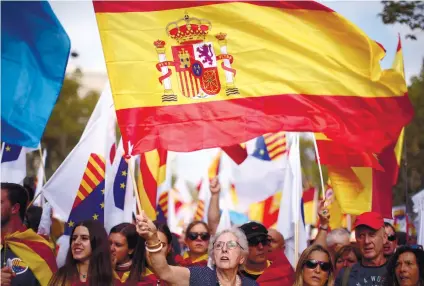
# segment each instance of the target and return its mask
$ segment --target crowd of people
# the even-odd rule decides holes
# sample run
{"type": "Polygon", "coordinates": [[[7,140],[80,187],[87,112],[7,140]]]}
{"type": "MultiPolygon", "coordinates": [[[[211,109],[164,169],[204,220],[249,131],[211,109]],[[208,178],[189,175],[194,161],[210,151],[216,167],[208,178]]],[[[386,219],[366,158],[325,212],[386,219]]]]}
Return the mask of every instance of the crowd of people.
{"type": "Polygon", "coordinates": [[[69,249],[64,263],[58,268],[55,258],[56,251],[51,236],[40,233],[37,224],[30,217],[35,215],[27,210],[30,196],[27,189],[18,184],[1,183],[1,262],[1,285],[93,285],[205,285],[294,285],[298,286],[327,285],[405,285],[424,286],[424,252],[421,245],[401,245],[394,228],[377,213],[369,212],[359,215],[354,222],[355,239],[351,239],[349,232],[343,229],[329,230],[329,214],[322,203],[318,211],[320,222],[319,233],[299,257],[296,267],[292,267],[284,253],[286,247],[284,237],[276,229],[269,229],[257,222],[248,222],[243,225],[217,231],[220,217],[219,199],[220,187],[217,179],[211,181],[211,199],[208,211],[208,222],[194,221],[189,224],[181,238],[172,233],[166,224],[152,221],[143,212],[137,215],[133,223],[122,223],[112,228],[108,234],[102,224],[94,220],[87,220],[75,224],[69,239],[69,249]]]}

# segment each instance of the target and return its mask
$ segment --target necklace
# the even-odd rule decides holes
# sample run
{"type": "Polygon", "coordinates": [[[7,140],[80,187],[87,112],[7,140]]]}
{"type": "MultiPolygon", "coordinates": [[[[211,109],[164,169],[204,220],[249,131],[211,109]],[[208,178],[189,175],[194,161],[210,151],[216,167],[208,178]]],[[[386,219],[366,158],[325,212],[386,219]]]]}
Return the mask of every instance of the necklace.
{"type": "Polygon", "coordinates": [[[86,279],[87,277],[87,273],[80,273],[80,269],[79,265],[77,265],[77,269],[79,274],[81,278],[86,279]]]}
{"type": "MultiPolygon", "coordinates": [[[[235,286],[240,286],[242,285],[241,280],[239,276],[240,275],[236,275],[236,281],[235,286]]],[[[218,279],[218,283],[220,286],[224,286],[223,285],[219,280],[219,277],[218,279]]]]}

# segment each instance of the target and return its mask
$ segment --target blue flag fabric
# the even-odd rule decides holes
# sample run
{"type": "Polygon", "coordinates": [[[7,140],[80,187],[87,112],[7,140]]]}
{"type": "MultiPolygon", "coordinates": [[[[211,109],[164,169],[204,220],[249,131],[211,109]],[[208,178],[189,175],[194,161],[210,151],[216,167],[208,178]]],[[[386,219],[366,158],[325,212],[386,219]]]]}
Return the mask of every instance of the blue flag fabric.
{"type": "Polygon", "coordinates": [[[1,1],[1,8],[1,98],[1,136],[3,141],[22,146],[37,148],[62,86],[70,50],[70,41],[68,36],[55,15],[48,2],[40,1],[23,2],[17,1],[1,1]]]}
{"type": "Polygon", "coordinates": [[[128,164],[125,160],[124,156],[122,156],[116,175],[114,182],[113,189],[113,191],[115,206],[120,209],[124,211],[125,195],[127,187],[128,164]]]}
{"type": "Polygon", "coordinates": [[[1,160],[1,163],[16,161],[19,157],[20,154],[22,150],[22,146],[15,145],[6,143],[3,144],[5,144],[1,160]]]}
{"type": "Polygon", "coordinates": [[[95,188],[83,201],[73,208],[65,225],[64,235],[70,235],[74,226],[80,222],[87,220],[96,220],[104,224],[104,198],[105,180],[102,180],[95,188]]]}

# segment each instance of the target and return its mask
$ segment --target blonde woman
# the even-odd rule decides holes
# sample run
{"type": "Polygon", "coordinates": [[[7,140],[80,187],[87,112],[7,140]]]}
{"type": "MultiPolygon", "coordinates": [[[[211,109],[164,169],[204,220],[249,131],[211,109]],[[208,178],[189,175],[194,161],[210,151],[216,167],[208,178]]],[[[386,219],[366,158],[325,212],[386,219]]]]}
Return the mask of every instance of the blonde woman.
{"type": "Polygon", "coordinates": [[[296,268],[295,279],[295,286],[333,286],[335,278],[334,277],[333,266],[331,262],[331,258],[329,253],[326,249],[319,245],[313,245],[304,250],[299,260],[296,268]]]}

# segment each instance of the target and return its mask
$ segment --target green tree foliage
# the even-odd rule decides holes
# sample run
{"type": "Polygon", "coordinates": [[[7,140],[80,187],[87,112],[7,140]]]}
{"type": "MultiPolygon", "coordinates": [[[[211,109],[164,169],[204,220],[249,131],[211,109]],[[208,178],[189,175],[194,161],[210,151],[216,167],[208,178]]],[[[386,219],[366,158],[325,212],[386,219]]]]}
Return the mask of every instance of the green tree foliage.
{"type": "Polygon", "coordinates": [[[424,188],[424,61],[419,75],[412,78],[410,86],[408,88],[408,95],[414,107],[415,115],[411,123],[405,128],[405,141],[404,143],[405,149],[403,153],[402,163],[397,184],[393,190],[394,201],[394,205],[405,204],[406,200],[410,206],[409,198],[424,188]],[[406,195],[408,199],[407,201],[404,195],[406,195]]]}
{"type": "Polygon", "coordinates": [[[77,69],[73,73],[65,78],[62,89],[59,96],[48,123],[42,139],[42,147],[47,148],[48,152],[46,167],[47,179],[56,170],[76,144],[77,144],[82,133],[99,97],[99,93],[92,91],[83,97],[78,94],[78,91],[81,86],[81,79],[83,76],[81,70],[77,69]]]}
{"type": "MultiPolygon", "coordinates": [[[[383,11],[378,15],[381,17],[384,24],[393,24],[397,23],[401,24],[406,25],[413,31],[418,30],[424,30],[424,2],[420,1],[382,1],[383,7],[383,11]]],[[[416,36],[412,33],[405,36],[411,39],[416,40],[416,36]]]]}

